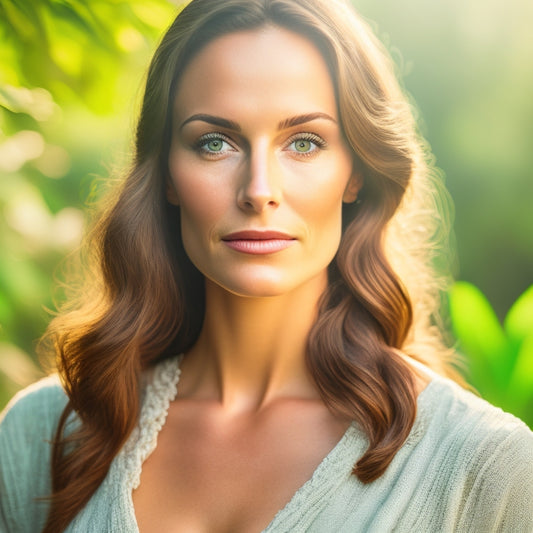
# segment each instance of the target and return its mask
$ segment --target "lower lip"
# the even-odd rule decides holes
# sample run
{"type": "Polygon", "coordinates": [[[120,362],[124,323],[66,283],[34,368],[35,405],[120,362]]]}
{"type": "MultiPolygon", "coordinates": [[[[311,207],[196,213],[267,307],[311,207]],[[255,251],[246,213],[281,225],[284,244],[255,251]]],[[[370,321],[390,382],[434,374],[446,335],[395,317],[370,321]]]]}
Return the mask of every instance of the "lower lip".
{"type": "Polygon", "coordinates": [[[227,246],[236,251],[249,254],[258,255],[264,255],[279,252],[291,246],[296,242],[295,239],[260,239],[256,240],[228,240],[223,241],[227,246]]]}

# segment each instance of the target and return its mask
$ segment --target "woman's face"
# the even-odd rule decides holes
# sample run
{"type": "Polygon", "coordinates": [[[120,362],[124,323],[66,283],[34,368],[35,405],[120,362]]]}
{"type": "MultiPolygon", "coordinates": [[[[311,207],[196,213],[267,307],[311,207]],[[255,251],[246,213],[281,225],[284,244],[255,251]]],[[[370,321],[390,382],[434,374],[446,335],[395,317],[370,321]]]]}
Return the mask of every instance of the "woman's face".
{"type": "Polygon", "coordinates": [[[327,267],[337,251],[341,234],[341,210],[343,201],[354,201],[359,187],[359,179],[352,176],[352,155],[341,134],[334,90],[327,67],[321,55],[311,42],[297,34],[276,27],[266,27],[258,30],[234,33],[216,39],[201,50],[186,69],[181,79],[175,101],[169,164],[171,179],[168,188],[168,200],[180,206],[183,244],[190,259],[207,278],[230,292],[244,296],[273,296],[288,292],[306,283],[321,281],[327,284],[327,267]]]}

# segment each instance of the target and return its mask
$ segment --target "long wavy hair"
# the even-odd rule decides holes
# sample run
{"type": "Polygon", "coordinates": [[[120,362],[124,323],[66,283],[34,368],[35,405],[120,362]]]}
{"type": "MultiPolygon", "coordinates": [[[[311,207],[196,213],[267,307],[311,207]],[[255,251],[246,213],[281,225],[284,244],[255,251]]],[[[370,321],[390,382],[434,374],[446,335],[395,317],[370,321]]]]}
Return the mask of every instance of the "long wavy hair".
{"type": "Polygon", "coordinates": [[[51,322],[44,344],[56,357],[58,371],[69,400],[58,425],[52,452],[52,491],[45,533],[63,531],[91,497],[106,476],[111,463],[138,421],[141,372],[163,359],[188,350],[198,338],[204,315],[204,279],[185,254],[180,234],[179,207],[172,206],[165,198],[174,96],[184,69],[204,45],[225,34],[273,25],[304,35],[318,48],[327,63],[336,94],[341,127],[365,181],[358,204],[343,206],[343,236],[334,262],[329,266],[329,283],[308,340],[307,363],[324,403],[334,412],[357,422],[368,438],[368,448],[352,471],[364,484],[379,479],[407,437],[416,416],[416,391],[413,374],[400,350],[444,373],[446,351],[438,330],[440,296],[448,278],[435,267],[446,248],[450,223],[447,197],[417,130],[412,110],[397,81],[392,62],[365,22],[342,0],[193,0],[183,9],[163,37],[150,65],[136,136],[132,167],[111,198],[86,241],[85,282],[67,308],[51,322]],[[80,422],[73,431],[67,423],[74,412],[80,422]]]}

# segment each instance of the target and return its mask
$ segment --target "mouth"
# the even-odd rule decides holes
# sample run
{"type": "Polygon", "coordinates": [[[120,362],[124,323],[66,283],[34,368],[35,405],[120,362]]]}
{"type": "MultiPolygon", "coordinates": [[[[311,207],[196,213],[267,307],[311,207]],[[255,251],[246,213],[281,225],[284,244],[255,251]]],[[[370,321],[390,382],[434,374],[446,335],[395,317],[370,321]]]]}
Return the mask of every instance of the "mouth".
{"type": "Polygon", "coordinates": [[[291,246],[296,242],[296,238],[288,234],[282,232],[266,230],[246,230],[229,234],[222,237],[222,241],[230,248],[238,252],[256,255],[261,255],[270,254],[281,251],[291,246]]]}

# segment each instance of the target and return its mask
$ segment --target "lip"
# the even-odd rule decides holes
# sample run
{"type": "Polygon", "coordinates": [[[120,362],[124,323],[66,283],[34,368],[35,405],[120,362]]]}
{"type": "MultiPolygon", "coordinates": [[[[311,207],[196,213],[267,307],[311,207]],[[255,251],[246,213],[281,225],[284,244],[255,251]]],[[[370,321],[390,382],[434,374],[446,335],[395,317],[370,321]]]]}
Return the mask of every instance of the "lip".
{"type": "Polygon", "coordinates": [[[243,230],[226,235],[222,237],[222,241],[245,240],[293,240],[296,239],[292,236],[283,232],[276,231],[270,230],[243,230]]]}
{"type": "Polygon", "coordinates": [[[229,247],[234,250],[243,253],[255,255],[264,255],[279,252],[293,245],[296,241],[295,237],[283,232],[268,230],[246,230],[231,233],[222,237],[222,241],[229,247]]]}

